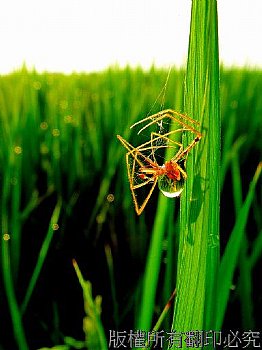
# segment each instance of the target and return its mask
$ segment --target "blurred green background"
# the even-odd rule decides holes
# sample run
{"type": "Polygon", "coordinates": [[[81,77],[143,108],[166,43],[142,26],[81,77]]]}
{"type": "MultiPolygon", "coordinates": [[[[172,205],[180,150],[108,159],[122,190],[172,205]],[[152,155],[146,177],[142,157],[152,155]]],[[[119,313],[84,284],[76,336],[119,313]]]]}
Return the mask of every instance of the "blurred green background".
{"type": "MultiPolygon", "coordinates": [[[[30,349],[66,343],[64,349],[81,347],[85,335],[93,333],[91,328],[83,329],[84,308],[81,288],[71,261],[75,258],[85,278],[91,282],[94,296],[102,295],[102,322],[107,338],[109,329],[133,329],[139,310],[142,277],[157,204],[158,190],[154,192],[144,213],[138,219],[133,207],[125,165],[125,151],[116,138],[116,134],[120,134],[136,146],[140,142],[135,131],[129,129],[130,125],[152,112],[152,105],[157,112],[161,108],[162,100],[155,101],[165,83],[168,72],[153,67],[149,70],[113,67],[101,73],[67,75],[30,72],[25,68],[0,78],[0,168],[1,206],[2,248],[0,307],[2,320],[0,330],[0,349],[16,349],[17,339],[23,339],[30,349]]],[[[221,253],[223,252],[237,217],[237,208],[234,181],[239,178],[244,199],[256,168],[261,158],[262,140],[262,72],[258,70],[240,69],[225,69],[221,69],[221,107],[222,129],[221,170],[221,253]]],[[[248,278],[243,282],[239,277],[240,258],[234,279],[223,327],[227,329],[261,329],[262,292],[260,283],[262,242],[261,187],[260,182],[250,211],[243,248],[249,259],[248,278]],[[250,293],[244,294],[242,282],[247,284],[250,293]]],[[[164,98],[164,107],[183,112],[183,98],[184,70],[172,69],[164,98]]],[[[161,273],[155,309],[156,320],[163,308],[174,285],[164,288],[165,281],[161,273]]],[[[176,228],[179,202],[171,199],[170,206],[175,206],[171,226],[176,228]]],[[[165,241],[164,244],[163,272],[165,270],[165,241]]]]}

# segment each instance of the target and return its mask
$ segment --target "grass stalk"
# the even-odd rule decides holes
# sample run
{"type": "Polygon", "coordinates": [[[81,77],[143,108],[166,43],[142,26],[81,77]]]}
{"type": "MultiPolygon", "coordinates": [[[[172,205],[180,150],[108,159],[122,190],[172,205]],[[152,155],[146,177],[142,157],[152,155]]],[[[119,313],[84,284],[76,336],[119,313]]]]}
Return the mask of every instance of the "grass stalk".
{"type": "MultiPolygon", "coordinates": [[[[242,239],[240,251],[239,256],[239,280],[238,289],[240,297],[241,302],[241,306],[242,322],[243,329],[254,329],[253,313],[252,290],[252,271],[250,268],[248,253],[248,241],[246,231],[244,231],[242,239]]],[[[237,217],[241,208],[243,204],[242,184],[240,170],[239,156],[236,150],[233,154],[231,166],[232,170],[233,193],[235,209],[235,216],[237,217]]]]}
{"type": "Polygon", "coordinates": [[[216,315],[216,328],[219,329],[221,328],[225,313],[233,278],[233,274],[237,265],[237,261],[241,247],[242,240],[244,234],[249,212],[253,199],[255,192],[255,188],[258,180],[261,174],[262,168],[262,163],[260,163],[257,168],[253,179],[250,184],[248,193],[243,204],[240,209],[238,214],[237,219],[228,242],[220,265],[218,277],[218,283],[221,287],[219,290],[217,306],[216,315]]]}
{"type": "Polygon", "coordinates": [[[141,309],[139,317],[136,326],[137,329],[149,331],[152,326],[152,322],[155,304],[155,300],[161,262],[162,252],[162,244],[164,237],[166,227],[168,208],[168,199],[160,194],[159,197],[157,210],[153,228],[152,231],[152,236],[149,248],[146,265],[143,284],[142,292],[141,305],[141,309]]]}
{"type": "Polygon", "coordinates": [[[257,237],[253,243],[253,249],[251,254],[249,258],[250,269],[252,270],[257,262],[260,258],[262,253],[262,230],[258,233],[257,237]]]}
{"type": "Polygon", "coordinates": [[[177,284],[177,295],[174,312],[173,329],[184,332],[194,330],[212,329],[215,298],[215,290],[219,251],[219,175],[220,153],[220,109],[218,40],[217,21],[217,4],[215,0],[207,1],[201,1],[193,0],[192,5],[188,60],[185,81],[185,106],[184,111],[200,123],[203,137],[197,147],[191,151],[187,161],[187,172],[188,176],[184,192],[181,197],[180,220],[180,237],[178,259],[177,284]]]}
{"type": "Polygon", "coordinates": [[[105,248],[105,252],[108,268],[110,280],[110,284],[112,297],[114,319],[116,327],[118,328],[119,326],[119,309],[117,300],[117,294],[115,277],[114,268],[114,263],[111,249],[109,245],[106,245],[105,248]]]}
{"type": "Polygon", "coordinates": [[[58,201],[56,206],[51,217],[47,233],[40,250],[38,258],[33,272],[30,281],[23,301],[21,307],[21,313],[24,314],[33,292],[41,271],[48,252],[50,247],[51,242],[55,231],[56,231],[58,227],[57,223],[59,219],[62,203],[61,197],[58,201]]]}
{"type": "Polygon", "coordinates": [[[84,322],[84,330],[86,334],[86,341],[89,348],[101,350],[107,350],[108,348],[107,342],[103,326],[101,320],[100,316],[101,310],[101,303],[102,301],[100,296],[97,296],[93,301],[92,294],[92,287],[90,282],[85,280],[77,264],[76,260],[73,260],[73,265],[75,269],[78,279],[83,291],[84,304],[86,315],[84,322]]]}
{"type": "Polygon", "coordinates": [[[2,266],[4,285],[10,312],[13,328],[14,335],[17,345],[20,350],[27,350],[29,349],[24,331],[22,320],[22,315],[19,309],[15,292],[12,274],[11,264],[10,257],[10,244],[9,246],[10,237],[8,233],[4,233],[2,241],[2,253],[1,251],[2,259],[2,266]]]}

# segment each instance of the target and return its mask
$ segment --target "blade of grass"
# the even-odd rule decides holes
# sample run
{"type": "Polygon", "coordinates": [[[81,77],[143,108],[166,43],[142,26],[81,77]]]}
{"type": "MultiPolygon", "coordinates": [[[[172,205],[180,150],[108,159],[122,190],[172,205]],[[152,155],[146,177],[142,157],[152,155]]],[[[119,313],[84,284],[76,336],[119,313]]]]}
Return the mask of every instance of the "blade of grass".
{"type": "MultiPolygon", "coordinates": [[[[243,329],[254,329],[253,311],[252,290],[252,272],[250,269],[248,254],[248,241],[247,236],[245,231],[244,231],[242,239],[240,251],[239,256],[239,277],[238,290],[240,297],[241,305],[242,323],[243,329]]],[[[240,171],[239,156],[237,151],[238,147],[237,141],[234,148],[233,146],[233,153],[231,165],[232,173],[233,193],[235,209],[235,217],[237,217],[243,203],[242,196],[242,184],[240,171]]]]}
{"type": "Polygon", "coordinates": [[[227,127],[225,131],[224,139],[222,147],[223,152],[221,156],[221,162],[220,177],[220,181],[221,191],[222,189],[224,184],[225,178],[231,159],[231,152],[230,152],[235,134],[236,130],[236,116],[235,109],[228,117],[227,127]]]}
{"type": "Polygon", "coordinates": [[[12,275],[10,256],[10,250],[9,243],[10,237],[8,233],[3,234],[2,247],[2,269],[4,284],[5,289],[10,311],[13,327],[14,334],[17,344],[18,348],[22,350],[29,350],[26,339],[22,322],[22,315],[19,309],[15,293],[12,275]]]}
{"type": "Polygon", "coordinates": [[[59,219],[61,209],[62,205],[62,201],[60,197],[53,212],[50,221],[48,230],[39,253],[39,255],[33,272],[23,301],[21,305],[21,313],[24,314],[33,292],[38,279],[45,260],[50,247],[50,246],[54,233],[58,228],[57,223],[59,219]]]}
{"type": "Polygon", "coordinates": [[[159,197],[157,210],[152,231],[152,236],[149,248],[147,259],[142,291],[141,306],[141,310],[136,324],[136,328],[142,330],[149,331],[151,327],[153,316],[154,309],[155,305],[155,300],[157,285],[158,281],[161,262],[162,252],[162,244],[166,227],[168,211],[168,199],[160,194],[159,197]]]}
{"type": "MultiPolygon", "coordinates": [[[[172,305],[176,294],[176,290],[174,290],[168,300],[168,301],[165,306],[158,319],[151,332],[152,334],[157,333],[157,332],[160,328],[163,323],[163,322],[166,318],[167,314],[170,309],[172,305]]],[[[153,345],[154,344],[150,344],[148,340],[146,343],[146,347],[142,350],[151,349],[153,345]]]]}
{"type": "Polygon", "coordinates": [[[252,245],[253,249],[251,254],[249,258],[250,269],[252,270],[259,259],[260,257],[261,259],[262,249],[262,229],[258,234],[257,238],[255,240],[252,245]]]}
{"type": "Polygon", "coordinates": [[[218,279],[218,284],[220,287],[218,293],[218,297],[216,315],[216,328],[219,329],[221,328],[225,313],[228,300],[234,272],[237,264],[237,259],[239,255],[242,240],[244,232],[248,217],[249,212],[253,199],[255,192],[255,188],[260,175],[261,175],[262,163],[260,163],[257,168],[253,179],[250,184],[248,193],[242,206],[238,214],[237,219],[228,242],[223,256],[221,262],[219,270],[218,279]]]}
{"type": "MultiPolygon", "coordinates": [[[[163,285],[162,302],[165,302],[169,297],[174,289],[176,285],[176,280],[174,280],[174,272],[177,266],[177,254],[174,254],[174,252],[178,252],[178,236],[179,231],[177,219],[174,225],[174,217],[175,213],[173,209],[173,213],[170,214],[169,219],[167,230],[167,236],[164,242],[166,250],[165,251],[165,275],[163,285]]],[[[170,329],[172,322],[172,313],[169,318],[166,318],[163,329],[170,329]]]]}
{"type": "Polygon", "coordinates": [[[86,315],[84,322],[84,326],[86,322],[86,330],[85,328],[86,336],[86,340],[88,348],[105,350],[109,348],[108,347],[106,338],[100,316],[101,310],[100,311],[101,298],[96,297],[93,301],[92,294],[92,289],[90,281],[85,281],[79,268],[77,262],[73,259],[73,265],[75,269],[79,282],[83,290],[84,303],[86,315]],[[96,337],[98,337],[98,343],[96,338],[96,337]]]}
{"type": "Polygon", "coordinates": [[[180,235],[177,278],[177,296],[175,306],[173,325],[172,329],[184,332],[192,330],[212,329],[212,320],[216,295],[216,275],[219,257],[219,175],[220,153],[220,110],[218,40],[217,21],[217,4],[215,0],[207,1],[192,0],[192,7],[188,60],[185,81],[185,112],[192,117],[200,122],[203,137],[198,146],[193,149],[187,160],[187,172],[188,176],[184,192],[181,197],[180,222],[180,235]]]}
{"type": "Polygon", "coordinates": [[[112,253],[111,249],[109,245],[106,245],[105,248],[105,254],[106,256],[109,273],[110,281],[111,292],[112,296],[114,319],[117,330],[119,326],[119,311],[117,297],[117,293],[115,277],[114,270],[114,265],[112,253]]]}
{"type": "Polygon", "coordinates": [[[12,258],[12,263],[14,274],[15,281],[17,279],[17,275],[19,270],[20,257],[21,251],[21,227],[20,212],[21,190],[21,176],[22,154],[22,148],[19,146],[15,146],[14,150],[10,156],[10,160],[12,169],[12,178],[10,179],[11,183],[11,191],[10,196],[12,200],[11,214],[10,223],[12,234],[11,254],[12,258]]]}

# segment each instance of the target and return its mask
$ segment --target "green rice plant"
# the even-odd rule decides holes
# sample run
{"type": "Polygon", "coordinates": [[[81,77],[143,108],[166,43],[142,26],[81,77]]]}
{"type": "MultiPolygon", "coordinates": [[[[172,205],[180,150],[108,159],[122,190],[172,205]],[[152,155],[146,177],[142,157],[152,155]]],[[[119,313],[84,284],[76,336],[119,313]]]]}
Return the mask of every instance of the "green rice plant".
{"type": "MultiPolygon", "coordinates": [[[[216,329],[221,329],[229,296],[230,289],[233,279],[233,274],[237,265],[238,256],[245,243],[245,228],[247,221],[249,212],[255,193],[255,188],[262,171],[262,163],[260,163],[257,168],[253,179],[250,183],[249,190],[243,203],[238,211],[236,221],[229,240],[228,242],[220,264],[218,278],[218,282],[221,287],[219,290],[217,304],[215,324],[216,329]]],[[[250,270],[250,266],[247,265],[248,271],[242,272],[248,262],[241,261],[240,268],[241,266],[241,277],[249,276],[250,270]]],[[[250,280],[245,281],[245,288],[250,289],[250,280]]],[[[251,314],[251,310],[248,310],[249,318],[251,314]]],[[[245,296],[248,292],[247,289],[245,296]]],[[[235,180],[236,183],[239,180],[235,180]]]]}
{"type": "Polygon", "coordinates": [[[179,332],[193,331],[214,328],[214,313],[216,302],[216,280],[219,258],[219,175],[220,153],[220,111],[218,42],[216,1],[211,1],[193,1],[192,5],[188,60],[185,81],[185,112],[200,122],[201,130],[203,137],[198,145],[190,154],[187,161],[187,171],[188,177],[183,195],[181,196],[180,227],[177,279],[177,296],[175,306],[173,324],[172,328],[179,332]]]}
{"type": "Polygon", "coordinates": [[[26,292],[24,299],[21,305],[21,313],[24,314],[33,292],[38,279],[45,260],[51,244],[54,233],[59,229],[58,223],[61,211],[62,201],[60,197],[59,199],[51,217],[49,225],[46,236],[41,247],[37,261],[33,272],[26,292]]]}
{"type": "Polygon", "coordinates": [[[10,251],[10,246],[9,242],[10,240],[10,236],[8,233],[4,233],[1,244],[2,268],[3,279],[8,303],[13,326],[14,337],[17,344],[19,344],[21,350],[27,350],[29,349],[26,338],[22,320],[22,316],[20,312],[18,303],[17,298],[15,293],[15,289],[13,277],[13,273],[11,268],[10,251]]]}
{"type": "MultiPolygon", "coordinates": [[[[252,270],[250,270],[250,265],[248,259],[248,238],[246,232],[244,231],[242,239],[241,246],[239,254],[239,266],[240,272],[239,285],[241,304],[241,312],[243,323],[244,329],[254,329],[253,312],[252,291],[252,270]]],[[[233,191],[235,211],[235,217],[237,217],[243,203],[242,182],[240,170],[239,157],[238,151],[242,151],[238,147],[234,147],[233,152],[231,169],[232,175],[233,191]]],[[[238,146],[239,142],[235,141],[235,146],[238,146]]]]}
{"type": "MultiPolygon", "coordinates": [[[[202,139],[188,155],[186,167],[188,178],[181,199],[180,224],[175,220],[177,202],[163,196],[153,197],[148,208],[138,219],[133,210],[128,181],[125,175],[124,154],[115,137],[118,132],[135,145],[139,145],[139,137],[127,126],[148,115],[168,73],[153,67],[148,71],[112,68],[101,73],[70,75],[29,72],[24,68],[18,72],[0,78],[0,145],[1,225],[5,240],[1,242],[2,263],[1,272],[6,298],[16,341],[25,349],[31,346],[33,336],[27,322],[31,316],[28,302],[36,302],[43,263],[51,257],[47,253],[55,247],[65,260],[71,252],[71,244],[66,253],[62,252],[64,243],[73,232],[75,241],[84,234],[87,251],[91,244],[100,256],[98,264],[88,261],[88,275],[92,275],[93,289],[101,288],[103,299],[113,303],[112,322],[120,328],[126,328],[126,319],[134,319],[134,328],[150,330],[177,284],[177,295],[173,325],[177,330],[220,329],[227,309],[230,287],[236,284],[235,294],[240,300],[245,327],[257,324],[254,303],[245,302],[253,292],[251,273],[258,265],[262,249],[260,201],[254,190],[259,171],[247,192],[252,170],[256,166],[261,148],[261,132],[260,119],[262,108],[260,93],[262,86],[262,72],[243,69],[222,69],[221,78],[222,124],[223,135],[220,185],[218,167],[220,143],[218,74],[215,30],[216,22],[213,2],[193,2],[192,30],[184,93],[181,87],[185,71],[173,69],[169,78],[165,98],[154,104],[152,109],[172,108],[185,113],[200,122],[202,139]],[[218,191],[222,191],[227,198],[231,199],[230,170],[232,177],[234,206],[236,219],[220,268],[218,268],[218,191]],[[51,216],[59,218],[60,230],[56,231],[56,239],[50,227],[42,240],[33,223],[39,221],[38,210],[47,226],[51,216]],[[123,255],[136,264],[135,273],[129,278],[127,287],[122,281],[130,271],[121,263],[123,255]],[[24,263],[32,252],[36,257],[31,276],[24,276],[24,263]],[[98,271],[104,263],[112,289],[105,283],[101,286],[98,271]],[[253,213],[257,231],[251,231],[247,216],[253,213]],[[45,211],[56,196],[59,200],[53,213],[45,211]],[[30,247],[27,240],[32,232],[38,245],[30,247]],[[239,283],[235,281],[236,269],[239,273],[239,283]],[[178,259],[176,253],[178,240],[180,241],[178,259]],[[113,195],[113,201],[107,200],[109,193],[113,195]],[[153,207],[154,221],[149,213],[153,207]],[[219,299],[222,306],[221,310],[216,304],[219,299]],[[216,279],[220,287],[215,292],[216,279]]],[[[64,345],[55,348],[81,348],[85,342],[64,336],[62,327],[52,339],[53,344],[64,339],[64,345]]],[[[160,319],[166,316],[160,327],[167,330],[172,326],[169,313],[166,308],[160,319]]],[[[109,328],[107,305],[103,305],[104,329],[109,328]]],[[[190,132],[182,138],[184,145],[191,141],[191,137],[190,132]]],[[[40,315],[38,327],[49,322],[40,315]]],[[[64,290],[69,293],[67,286],[72,282],[69,275],[64,290]]],[[[82,250],[81,259],[90,259],[82,250]]],[[[51,334],[54,324],[46,324],[51,334]]],[[[54,297],[53,304],[63,307],[54,297]]]]}
{"type": "Polygon", "coordinates": [[[75,339],[71,337],[65,336],[63,345],[57,345],[51,348],[44,347],[38,350],[68,350],[72,348],[75,349],[83,349],[106,350],[108,349],[107,342],[103,327],[100,316],[101,314],[101,305],[102,299],[100,295],[96,296],[93,300],[92,293],[92,286],[90,282],[85,280],[80,270],[76,260],[73,260],[73,264],[79,283],[82,287],[83,293],[85,316],[83,320],[83,330],[85,334],[85,341],[80,341],[75,339]]]}
{"type": "Polygon", "coordinates": [[[168,222],[168,215],[170,215],[170,211],[168,208],[168,204],[167,199],[163,196],[159,196],[158,209],[156,215],[152,232],[152,236],[147,258],[147,262],[145,272],[141,303],[141,310],[137,322],[136,329],[146,330],[150,330],[152,326],[152,322],[153,316],[156,297],[157,286],[158,282],[161,263],[161,259],[163,251],[163,245],[164,235],[166,231],[166,222],[168,222]]]}
{"type": "Polygon", "coordinates": [[[102,301],[101,296],[97,296],[93,301],[92,294],[92,287],[90,281],[85,281],[77,264],[74,259],[73,263],[79,282],[83,290],[83,294],[86,317],[84,318],[83,327],[86,337],[86,341],[85,339],[87,349],[98,349],[98,350],[102,349],[107,350],[107,342],[103,327],[100,316],[101,312],[101,303],[102,301]]]}

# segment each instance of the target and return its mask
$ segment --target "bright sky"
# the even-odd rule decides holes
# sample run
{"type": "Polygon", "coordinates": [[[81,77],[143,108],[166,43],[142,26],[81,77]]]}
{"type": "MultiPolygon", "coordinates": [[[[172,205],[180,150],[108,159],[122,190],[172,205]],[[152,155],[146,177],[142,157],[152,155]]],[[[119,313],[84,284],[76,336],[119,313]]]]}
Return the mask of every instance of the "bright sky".
{"type": "MultiPolygon", "coordinates": [[[[16,0],[2,0],[0,6],[0,73],[7,73],[22,66],[24,61],[29,69],[34,67],[39,71],[47,70],[64,72],[101,70],[117,62],[122,67],[128,63],[133,66],[138,65],[148,68],[153,62],[158,66],[180,65],[185,63],[187,51],[191,0],[16,0]]],[[[218,0],[219,22],[220,57],[222,62],[226,65],[235,65],[262,66],[262,47],[261,43],[262,27],[261,15],[262,11],[262,0],[218,0]]]]}

